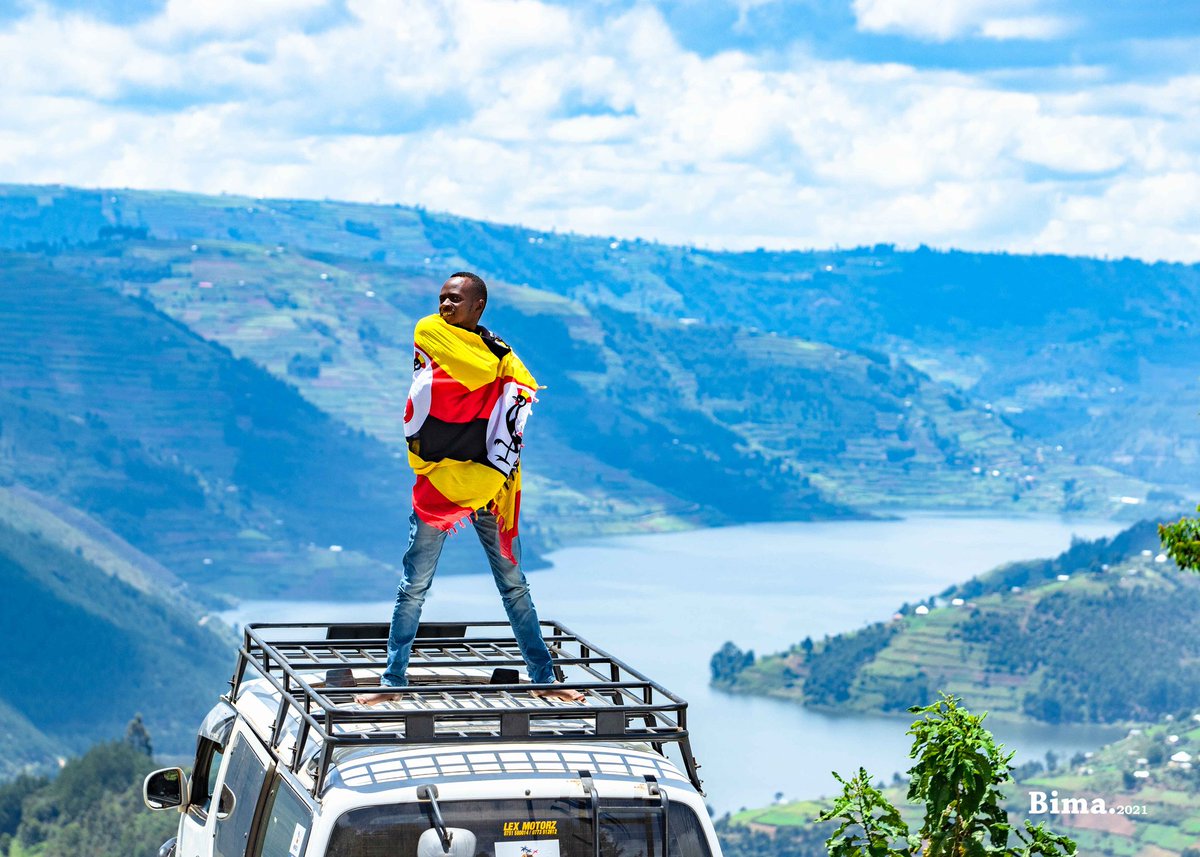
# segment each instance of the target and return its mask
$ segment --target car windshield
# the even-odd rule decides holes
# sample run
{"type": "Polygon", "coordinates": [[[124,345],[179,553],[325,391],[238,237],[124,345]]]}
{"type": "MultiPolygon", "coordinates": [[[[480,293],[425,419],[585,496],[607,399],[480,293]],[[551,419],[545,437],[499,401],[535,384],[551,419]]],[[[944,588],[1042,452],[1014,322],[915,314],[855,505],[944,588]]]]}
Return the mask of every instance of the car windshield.
{"type": "MultiPolygon", "coordinates": [[[[447,827],[470,830],[475,836],[474,857],[595,857],[590,804],[584,799],[463,801],[439,803],[447,827]]],[[[417,857],[419,837],[433,826],[429,804],[403,804],[360,808],[341,815],[332,833],[325,857],[417,857]]],[[[600,854],[604,857],[663,857],[661,820],[657,800],[601,800],[600,854]]],[[[669,857],[712,857],[703,828],[692,809],[682,804],[669,805],[669,857]]]]}

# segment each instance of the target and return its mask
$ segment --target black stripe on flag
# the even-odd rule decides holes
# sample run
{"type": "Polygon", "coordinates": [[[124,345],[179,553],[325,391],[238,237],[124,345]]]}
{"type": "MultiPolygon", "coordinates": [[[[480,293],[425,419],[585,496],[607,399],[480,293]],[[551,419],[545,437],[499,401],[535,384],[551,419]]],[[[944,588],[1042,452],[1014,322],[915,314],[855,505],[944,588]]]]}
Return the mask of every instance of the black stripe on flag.
{"type": "Polygon", "coordinates": [[[446,459],[477,462],[498,469],[487,457],[486,442],[488,420],[483,418],[464,423],[451,423],[432,416],[427,417],[416,438],[420,442],[418,455],[426,461],[434,462],[446,459]]]}

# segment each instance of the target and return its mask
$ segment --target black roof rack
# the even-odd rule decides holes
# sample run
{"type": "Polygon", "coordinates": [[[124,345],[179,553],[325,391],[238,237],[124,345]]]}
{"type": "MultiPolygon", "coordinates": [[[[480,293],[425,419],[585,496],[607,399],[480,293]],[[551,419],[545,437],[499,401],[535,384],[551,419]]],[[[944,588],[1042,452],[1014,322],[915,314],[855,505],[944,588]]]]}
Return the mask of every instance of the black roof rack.
{"type": "Polygon", "coordinates": [[[278,693],[279,704],[270,736],[259,734],[277,760],[297,773],[309,759],[313,795],[319,797],[337,748],[348,747],[512,742],[647,742],[662,755],[666,744],[677,744],[690,782],[702,792],[687,728],[687,702],[556,622],[540,622],[562,687],[577,689],[586,696],[583,704],[547,700],[528,693],[534,685],[520,683],[516,670],[525,665],[508,622],[423,623],[413,646],[407,688],[382,688],[371,675],[381,675],[387,660],[387,625],[336,623],[254,623],[246,626],[229,699],[236,700],[245,682],[261,675],[278,693]],[[393,701],[374,706],[358,705],[354,695],[382,691],[394,694],[393,701]],[[289,759],[282,758],[280,749],[290,720],[296,731],[289,759]]]}

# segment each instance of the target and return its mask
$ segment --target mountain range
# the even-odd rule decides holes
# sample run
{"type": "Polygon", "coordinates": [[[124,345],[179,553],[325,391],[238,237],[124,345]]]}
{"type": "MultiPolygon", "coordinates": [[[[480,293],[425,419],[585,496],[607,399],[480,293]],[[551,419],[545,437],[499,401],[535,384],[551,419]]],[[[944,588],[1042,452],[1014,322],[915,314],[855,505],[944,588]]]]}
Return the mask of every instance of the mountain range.
{"type": "Polygon", "coordinates": [[[1193,492],[1200,428],[1194,414],[1196,345],[1189,335],[1200,278],[1194,266],[869,248],[811,253],[734,253],[550,233],[472,221],[405,207],[43,187],[0,187],[0,359],[7,381],[0,395],[0,479],[58,497],[211,593],[361,595],[392,578],[404,535],[409,484],[402,434],[412,323],[432,310],[437,286],[454,269],[475,269],[492,283],[486,322],[512,342],[544,386],[527,447],[526,537],[533,554],[580,536],[753,520],[829,518],[916,507],[982,509],[1004,513],[1120,514],[1124,505],[1174,508],[1193,492]]]}
{"type": "MultiPolygon", "coordinates": [[[[544,388],[529,427],[522,536],[531,566],[555,546],[598,535],[756,521],[863,517],[919,508],[1128,517],[1176,510],[1200,492],[1200,439],[1197,323],[1200,267],[1131,261],[908,250],[885,246],[826,251],[737,253],[496,225],[410,207],[4,184],[0,196],[0,569],[19,655],[6,669],[0,716],[31,762],[110,736],[134,713],[114,708],[88,732],[70,717],[79,694],[127,693],[170,753],[180,749],[228,666],[229,636],[211,619],[232,598],[387,599],[405,543],[411,481],[402,432],[414,321],[433,311],[440,282],[457,269],[475,270],[490,283],[486,324],[512,342],[544,388]],[[196,673],[171,673],[190,657],[196,673]]],[[[479,548],[454,538],[442,573],[483,569],[479,548]]]]}

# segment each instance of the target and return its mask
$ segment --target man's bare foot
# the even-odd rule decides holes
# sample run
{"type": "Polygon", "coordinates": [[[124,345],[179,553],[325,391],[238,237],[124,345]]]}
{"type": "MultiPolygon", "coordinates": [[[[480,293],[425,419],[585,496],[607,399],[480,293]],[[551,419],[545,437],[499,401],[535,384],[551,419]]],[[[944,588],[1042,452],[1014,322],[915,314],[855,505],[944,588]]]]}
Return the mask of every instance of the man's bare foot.
{"type": "Polygon", "coordinates": [[[562,687],[553,687],[542,689],[535,689],[530,691],[531,695],[542,698],[556,699],[569,702],[583,702],[586,697],[582,692],[574,689],[562,687]]]}
{"type": "Polygon", "coordinates": [[[355,702],[359,704],[368,706],[396,700],[401,696],[397,693],[381,692],[377,693],[368,693],[356,694],[354,698],[355,702]]]}

